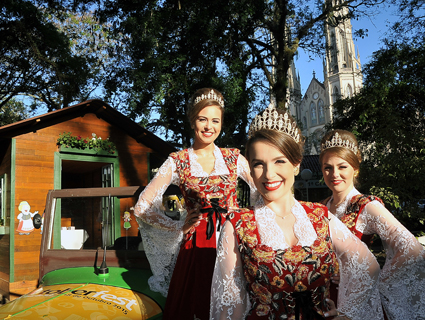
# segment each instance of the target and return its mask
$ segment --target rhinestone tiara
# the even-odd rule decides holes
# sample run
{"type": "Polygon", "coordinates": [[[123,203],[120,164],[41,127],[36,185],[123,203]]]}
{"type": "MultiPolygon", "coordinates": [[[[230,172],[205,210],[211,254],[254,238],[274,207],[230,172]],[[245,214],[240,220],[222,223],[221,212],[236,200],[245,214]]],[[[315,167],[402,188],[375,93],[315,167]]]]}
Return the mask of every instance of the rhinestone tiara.
{"type": "Polygon", "coordinates": [[[217,95],[214,91],[215,90],[211,90],[207,95],[203,94],[199,96],[196,97],[194,101],[194,105],[195,105],[201,101],[203,100],[210,99],[217,101],[221,107],[224,107],[224,102],[222,98],[217,95]]]}
{"type": "Polygon", "coordinates": [[[336,132],[334,136],[333,134],[331,141],[328,140],[321,144],[321,150],[323,151],[330,148],[339,147],[347,148],[356,154],[358,149],[355,143],[351,142],[348,140],[344,140],[340,137],[338,132],[336,132]]]}
{"type": "Polygon", "coordinates": [[[258,114],[254,119],[249,127],[248,138],[251,138],[253,134],[257,131],[262,129],[266,129],[278,131],[288,135],[295,140],[296,143],[300,142],[300,135],[296,123],[291,121],[287,112],[283,114],[279,114],[275,107],[271,104],[266,108],[262,114],[258,114]]]}

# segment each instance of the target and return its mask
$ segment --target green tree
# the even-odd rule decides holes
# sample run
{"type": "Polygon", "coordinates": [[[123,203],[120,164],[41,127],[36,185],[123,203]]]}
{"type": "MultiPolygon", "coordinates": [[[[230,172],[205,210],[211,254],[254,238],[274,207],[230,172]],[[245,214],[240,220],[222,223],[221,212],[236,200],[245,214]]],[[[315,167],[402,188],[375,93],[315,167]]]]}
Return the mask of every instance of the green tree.
{"type": "Polygon", "coordinates": [[[72,55],[68,38],[62,33],[48,20],[45,8],[57,12],[58,2],[50,1],[45,3],[34,1],[24,1],[4,0],[1,7],[0,18],[0,109],[13,98],[21,95],[32,99],[34,109],[42,104],[50,110],[62,108],[74,102],[80,91],[81,87],[85,85],[88,73],[88,68],[85,58],[72,55]]]}
{"type": "Polygon", "coordinates": [[[391,0],[392,3],[396,5],[397,9],[396,14],[399,19],[390,27],[389,38],[393,41],[401,43],[407,42],[422,43],[425,38],[425,2],[420,0],[391,0]]]}
{"type": "Polygon", "coordinates": [[[200,87],[212,86],[223,92],[226,98],[226,112],[220,145],[225,146],[230,139],[236,140],[230,145],[238,146],[244,143],[248,115],[254,84],[249,82],[249,70],[244,62],[248,58],[243,56],[241,52],[236,50],[227,53],[230,62],[226,63],[223,59],[226,42],[222,35],[225,30],[219,19],[215,19],[214,12],[219,11],[219,5],[214,2],[207,4],[195,0],[187,10],[167,2],[158,7],[155,2],[117,8],[114,3],[109,3],[113,18],[112,23],[117,26],[117,31],[129,37],[125,45],[117,50],[117,54],[126,59],[121,64],[117,64],[113,79],[107,82],[106,87],[110,93],[118,92],[122,93],[125,110],[132,119],[141,119],[141,123],[156,132],[162,132],[167,139],[182,147],[190,146],[192,131],[187,121],[186,106],[191,94],[200,87]],[[117,10],[123,15],[116,17],[117,10]]]}
{"type": "MultiPolygon", "coordinates": [[[[232,113],[234,107],[241,108],[240,103],[249,104],[233,113],[238,119],[249,116],[260,108],[252,103],[254,98],[275,96],[278,107],[286,108],[288,89],[287,74],[297,50],[301,48],[313,54],[323,54],[325,49],[324,24],[329,23],[335,24],[344,19],[364,14],[383,1],[362,0],[330,1],[281,0],[269,1],[250,0],[226,1],[220,0],[207,2],[199,0],[177,1],[138,0],[130,2],[105,1],[99,13],[102,18],[111,22],[116,31],[129,37],[117,53],[125,59],[116,68],[113,81],[109,81],[106,86],[109,93],[122,92],[130,118],[142,117],[142,123],[153,128],[163,128],[175,142],[180,141],[183,146],[188,144],[188,136],[184,109],[191,92],[202,86],[215,86],[227,96],[239,97],[226,105],[232,113]],[[152,119],[153,110],[160,119],[152,119]]],[[[246,128],[234,127],[237,136],[246,135],[246,128]]],[[[242,138],[236,141],[237,145],[244,142],[242,138]]],[[[234,134],[229,128],[229,135],[234,134]]],[[[240,120],[239,124],[248,122],[240,120]]],[[[267,105],[261,104],[262,109],[267,105]]]]}
{"type": "MultiPolygon", "coordinates": [[[[110,31],[111,25],[102,23],[97,19],[92,11],[74,12],[67,10],[53,14],[46,10],[45,11],[48,21],[53,23],[61,33],[62,31],[69,40],[69,46],[72,53],[73,57],[86,60],[87,67],[87,79],[85,85],[81,87],[75,99],[78,101],[83,101],[94,98],[103,98],[104,85],[107,80],[114,72],[118,59],[115,53],[117,47],[122,46],[125,40],[122,34],[118,33],[114,34],[110,31]]],[[[114,95],[108,98],[114,99],[114,95]]]]}
{"type": "Polygon", "coordinates": [[[0,126],[2,126],[16,122],[27,118],[30,116],[30,112],[26,106],[21,102],[14,99],[10,99],[7,103],[2,106],[0,114],[0,126]]]}
{"type": "MultiPolygon", "coordinates": [[[[425,48],[424,44],[416,45],[387,43],[385,48],[375,53],[371,62],[363,69],[366,79],[362,91],[350,99],[341,100],[334,105],[337,115],[333,124],[333,128],[346,128],[353,131],[357,136],[362,147],[364,159],[361,170],[361,191],[375,193],[384,198],[386,205],[393,209],[402,207],[399,218],[403,220],[415,217],[417,199],[425,198],[425,191],[422,184],[425,179],[425,79],[425,48]]],[[[417,220],[405,220],[415,231],[421,225],[415,225],[416,222],[424,223],[424,217],[417,220]]]]}

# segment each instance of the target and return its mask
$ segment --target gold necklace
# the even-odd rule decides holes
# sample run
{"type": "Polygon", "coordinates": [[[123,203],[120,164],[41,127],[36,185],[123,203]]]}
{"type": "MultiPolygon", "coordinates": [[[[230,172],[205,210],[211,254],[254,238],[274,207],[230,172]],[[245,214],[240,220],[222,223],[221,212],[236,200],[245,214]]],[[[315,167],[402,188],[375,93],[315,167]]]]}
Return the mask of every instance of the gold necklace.
{"type": "Polygon", "coordinates": [[[336,208],[342,204],[345,200],[345,198],[337,204],[334,204],[334,198],[332,198],[331,204],[335,206],[335,208],[336,208]]]}
{"type": "Polygon", "coordinates": [[[292,211],[292,209],[295,205],[295,202],[291,207],[289,211],[289,213],[284,216],[281,216],[275,213],[275,215],[283,220],[290,215],[291,215],[292,211]]]}
{"type": "Polygon", "coordinates": [[[290,214],[290,213],[284,216],[281,216],[277,214],[275,214],[276,216],[284,220],[285,218],[286,220],[286,216],[287,218],[290,214]]]}

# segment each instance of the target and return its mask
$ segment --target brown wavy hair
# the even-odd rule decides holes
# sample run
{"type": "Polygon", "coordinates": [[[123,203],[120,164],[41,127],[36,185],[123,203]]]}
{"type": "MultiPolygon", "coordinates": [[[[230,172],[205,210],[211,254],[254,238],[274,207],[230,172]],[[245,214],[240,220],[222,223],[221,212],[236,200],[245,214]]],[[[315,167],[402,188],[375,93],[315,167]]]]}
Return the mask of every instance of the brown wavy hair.
{"type": "Polygon", "coordinates": [[[216,106],[220,108],[223,122],[224,111],[224,107],[221,106],[217,100],[213,99],[205,99],[195,104],[195,99],[203,94],[206,95],[212,90],[214,91],[216,95],[224,101],[223,95],[217,90],[213,88],[201,88],[196,91],[191,97],[188,104],[187,109],[187,113],[191,126],[193,126],[200,111],[208,106],[216,106]]]}
{"type": "MultiPolygon", "coordinates": [[[[345,130],[338,129],[327,132],[321,141],[321,145],[326,143],[326,141],[330,141],[337,132],[342,140],[347,140],[352,143],[357,147],[357,153],[355,153],[351,150],[347,148],[343,147],[334,147],[321,151],[319,158],[320,165],[322,166],[323,158],[326,154],[331,153],[336,156],[348,162],[354,169],[354,170],[359,171],[360,167],[360,164],[362,160],[361,153],[359,149],[358,142],[355,135],[351,132],[345,130]]],[[[357,179],[358,178],[354,177],[354,183],[357,184],[357,179]]]]}

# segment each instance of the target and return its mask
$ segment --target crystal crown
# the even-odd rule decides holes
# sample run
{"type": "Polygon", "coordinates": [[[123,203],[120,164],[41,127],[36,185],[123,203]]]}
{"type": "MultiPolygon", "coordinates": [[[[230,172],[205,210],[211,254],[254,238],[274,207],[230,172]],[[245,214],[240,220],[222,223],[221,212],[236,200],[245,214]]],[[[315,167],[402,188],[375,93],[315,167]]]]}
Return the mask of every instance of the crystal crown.
{"type": "Polygon", "coordinates": [[[248,139],[257,131],[262,129],[266,129],[278,131],[288,135],[292,138],[298,143],[300,140],[300,136],[299,131],[295,122],[291,121],[287,112],[283,114],[279,114],[275,107],[271,104],[266,108],[262,114],[258,114],[251,123],[248,134],[248,139]]]}
{"type": "Polygon", "coordinates": [[[323,151],[327,149],[337,147],[341,147],[346,148],[352,151],[356,154],[358,149],[355,143],[351,142],[348,140],[343,140],[339,135],[337,131],[334,136],[333,134],[331,141],[328,140],[321,144],[321,150],[323,151]]]}
{"type": "Polygon", "coordinates": [[[196,97],[194,101],[194,105],[195,105],[201,101],[203,100],[210,99],[217,101],[221,107],[224,107],[224,102],[222,98],[217,95],[214,91],[215,90],[211,90],[207,95],[203,94],[199,96],[196,97]]]}

